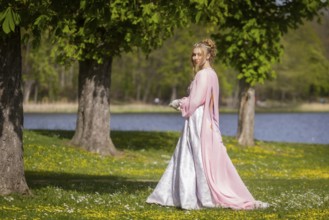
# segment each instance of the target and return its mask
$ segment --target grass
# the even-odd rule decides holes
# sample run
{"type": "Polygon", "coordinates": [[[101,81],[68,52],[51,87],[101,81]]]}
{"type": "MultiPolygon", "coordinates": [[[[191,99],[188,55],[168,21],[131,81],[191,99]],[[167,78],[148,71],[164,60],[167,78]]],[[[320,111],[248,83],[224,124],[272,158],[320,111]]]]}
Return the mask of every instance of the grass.
{"type": "Polygon", "coordinates": [[[257,141],[256,146],[245,148],[237,147],[237,142],[233,138],[223,137],[229,154],[246,184],[256,199],[269,202],[271,207],[264,210],[242,211],[235,211],[228,209],[208,209],[188,211],[172,207],[163,207],[144,203],[146,198],[153,190],[167,165],[179,136],[178,132],[126,132],[112,131],[112,138],[117,147],[124,152],[123,156],[116,158],[99,156],[68,145],[68,141],[72,137],[73,133],[69,131],[24,131],[24,154],[26,177],[29,186],[33,195],[29,196],[13,195],[0,197],[0,219],[7,219],[177,219],[329,219],[329,145],[289,144],[257,141]]]}

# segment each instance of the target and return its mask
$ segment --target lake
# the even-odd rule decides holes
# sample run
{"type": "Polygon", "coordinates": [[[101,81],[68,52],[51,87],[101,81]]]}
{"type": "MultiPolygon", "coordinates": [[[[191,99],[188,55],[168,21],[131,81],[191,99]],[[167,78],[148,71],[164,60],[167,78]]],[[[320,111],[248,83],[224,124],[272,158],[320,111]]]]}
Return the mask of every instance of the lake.
{"type": "MultiPolygon", "coordinates": [[[[255,138],[260,140],[273,141],[329,144],[329,113],[256,113],[255,118],[255,138]]],[[[126,114],[111,114],[111,118],[110,122],[111,130],[128,130],[151,131],[181,131],[184,121],[180,114],[156,113],[128,113],[126,114]]],[[[24,113],[24,128],[29,129],[69,130],[74,130],[76,125],[76,114],[68,113],[24,113]]],[[[222,135],[229,136],[235,136],[237,129],[237,113],[220,113],[220,128],[222,135]]]]}

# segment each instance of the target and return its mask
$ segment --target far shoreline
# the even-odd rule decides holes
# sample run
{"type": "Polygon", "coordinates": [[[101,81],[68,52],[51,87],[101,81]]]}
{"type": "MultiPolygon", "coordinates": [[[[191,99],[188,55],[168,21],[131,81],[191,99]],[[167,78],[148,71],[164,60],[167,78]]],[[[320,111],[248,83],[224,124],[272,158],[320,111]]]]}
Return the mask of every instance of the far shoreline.
{"type": "MultiPolygon", "coordinates": [[[[256,107],[256,113],[284,113],[288,112],[295,113],[303,113],[312,112],[316,113],[325,112],[329,112],[329,103],[300,103],[300,104],[281,106],[276,106],[256,107]]],[[[110,112],[113,113],[178,113],[178,112],[166,105],[161,105],[138,103],[129,103],[125,104],[110,104],[110,112]]],[[[52,103],[28,103],[23,105],[24,113],[76,113],[78,109],[78,103],[71,103],[56,102],[52,103]]],[[[220,113],[236,113],[238,109],[224,106],[220,106],[220,113]]]]}

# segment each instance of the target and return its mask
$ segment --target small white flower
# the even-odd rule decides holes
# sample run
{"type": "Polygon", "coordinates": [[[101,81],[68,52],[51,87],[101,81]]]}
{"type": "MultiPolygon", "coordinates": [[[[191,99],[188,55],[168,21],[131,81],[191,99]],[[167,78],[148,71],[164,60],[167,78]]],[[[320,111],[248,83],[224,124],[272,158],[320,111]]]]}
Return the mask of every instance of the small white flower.
{"type": "Polygon", "coordinates": [[[14,198],[10,196],[8,197],[4,197],[5,200],[9,202],[13,201],[14,199],[14,198]]]}
{"type": "Polygon", "coordinates": [[[71,209],[67,209],[67,213],[73,213],[74,211],[74,209],[72,207],[71,209]]]}
{"type": "Polygon", "coordinates": [[[125,209],[130,210],[130,208],[128,204],[124,206],[125,209]]]}

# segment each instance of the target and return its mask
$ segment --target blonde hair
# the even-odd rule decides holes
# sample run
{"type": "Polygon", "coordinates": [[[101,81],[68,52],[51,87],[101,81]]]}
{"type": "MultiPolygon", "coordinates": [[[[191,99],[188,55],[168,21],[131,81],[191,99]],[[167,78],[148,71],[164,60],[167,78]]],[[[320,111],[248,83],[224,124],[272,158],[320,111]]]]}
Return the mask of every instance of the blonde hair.
{"type": "MultiPolygon", "coordinates": [[[[205,56],[209,55],[209,62],[212,63],[216,55],[217,51],[215,42],[212,40],[207,38],[193,45],[193,50],[196,48],[200,48],[202,52],[203,55],[205,56]]],[[[196,65],[197,66],[193,65],[193,70],[194,74],[195,74],[200,70],[200,66],[196,65]]],[[[193,60],[191,55],[191,60],[192,64],[193,64],[193,60]]]]}
{"type": "Polygon", "coordinates": [[[211,62],[213,61],[215,57],[217,52],[216,45],[214,41],[208,38],[206,39],[205,39],[195,44],[194,43],[193,49],[196,48],[202,48],[206,49],[208,55],[209,54],[210,56],[209,61],[211,62]]]}

